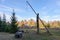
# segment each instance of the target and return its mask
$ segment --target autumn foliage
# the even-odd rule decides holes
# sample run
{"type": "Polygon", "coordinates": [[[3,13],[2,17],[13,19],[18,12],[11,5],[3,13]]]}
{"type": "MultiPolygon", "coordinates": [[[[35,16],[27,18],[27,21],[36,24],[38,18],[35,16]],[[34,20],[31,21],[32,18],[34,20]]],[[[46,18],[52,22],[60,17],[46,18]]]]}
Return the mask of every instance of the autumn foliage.
{"type": "MultiPolygon", "coordinates": [[[[16,23],[18,23],[18,27],[25,27],[23,26],[34,27],[32,28],[36,27],[36,21],[35,21],[32,19],[28,20],[23,20],[19,22],[16,23]]],[[[46,26],[46,27],[51,28],[60,28],[60,21],[51,21],[45,22],[47,21],[42,20],[46,26]]],[[[39,28],[44,28],[44,26],[39,19],[39,28]]]]}

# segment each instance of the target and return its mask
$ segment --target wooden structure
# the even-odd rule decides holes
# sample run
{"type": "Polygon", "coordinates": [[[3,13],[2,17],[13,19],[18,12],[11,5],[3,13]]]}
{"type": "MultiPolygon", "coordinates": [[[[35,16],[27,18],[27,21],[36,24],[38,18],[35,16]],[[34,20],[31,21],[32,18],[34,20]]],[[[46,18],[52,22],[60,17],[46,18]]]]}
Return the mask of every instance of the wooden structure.
{"type": "Polygon", "coordinates": [[[36,12],[32,7],[28,1],[26,1],[27,3],[31,8],[36,15],[36,19],[37,27],[37,34],[39,34],[39,19],[45,28],[47,32],[47,33],[51,34],[47,27],[46,26],[43,22],[39,17],[39,13],[36,13],[36,12]]]}

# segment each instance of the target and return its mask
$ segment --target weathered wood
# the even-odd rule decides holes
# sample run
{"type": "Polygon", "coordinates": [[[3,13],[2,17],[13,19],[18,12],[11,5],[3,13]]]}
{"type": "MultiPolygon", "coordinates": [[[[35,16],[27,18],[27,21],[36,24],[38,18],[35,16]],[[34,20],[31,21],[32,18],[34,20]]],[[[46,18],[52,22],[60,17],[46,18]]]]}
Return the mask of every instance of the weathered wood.
{"type": "Polygon", "coordinates": [[[39,13],[37,13],[37,34],[39,34],[39,13]]]}

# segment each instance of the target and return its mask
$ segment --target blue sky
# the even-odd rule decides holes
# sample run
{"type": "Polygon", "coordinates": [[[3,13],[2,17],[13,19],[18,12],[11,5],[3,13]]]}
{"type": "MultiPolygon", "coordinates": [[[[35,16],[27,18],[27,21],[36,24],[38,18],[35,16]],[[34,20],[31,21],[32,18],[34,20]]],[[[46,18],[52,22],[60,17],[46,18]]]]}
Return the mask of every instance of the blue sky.
{"type": "MultiPolygon", "coordinates": [[[[18,21],[25,19],[30,19],[31,18],[35,20],[36,19],[36,15],[34,13],[31,9],[26,2],[26,0],[0,0],[0,13],[1,17],[5,12],[6,18],[8,20],[10,20],[11,15],[13,11],[14,8],[16,14],[17,20],[20,20],[18,21]]],[[[38,14],[39,13],[40,18],[43,20],[47,21],[60,20],[59,16],[60,18],[60,0],[28,0],[29,2],[35,10],[38,14]]]]}

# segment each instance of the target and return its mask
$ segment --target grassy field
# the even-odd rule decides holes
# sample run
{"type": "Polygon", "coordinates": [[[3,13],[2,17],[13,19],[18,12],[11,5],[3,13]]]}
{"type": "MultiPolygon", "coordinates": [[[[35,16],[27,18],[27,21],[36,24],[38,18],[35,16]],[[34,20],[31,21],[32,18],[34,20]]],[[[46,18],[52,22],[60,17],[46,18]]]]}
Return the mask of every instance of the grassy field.
{"type": "Polygon", "coordinates": [[[16,39],[14,36],[14,34],[4,33],[5,32],[0,32],[0,40],[60,40],[60,30],[52,29],[50,29],[50,31],[52,35],[49,35],[48,32],[47,34],[45,30],[40,30],[40,34],[38,34],[40,35],[36,34],[36,29],[25,29],[23,30],[28,32],[25,32],[23,38],[21,39],[16,39]]]}

